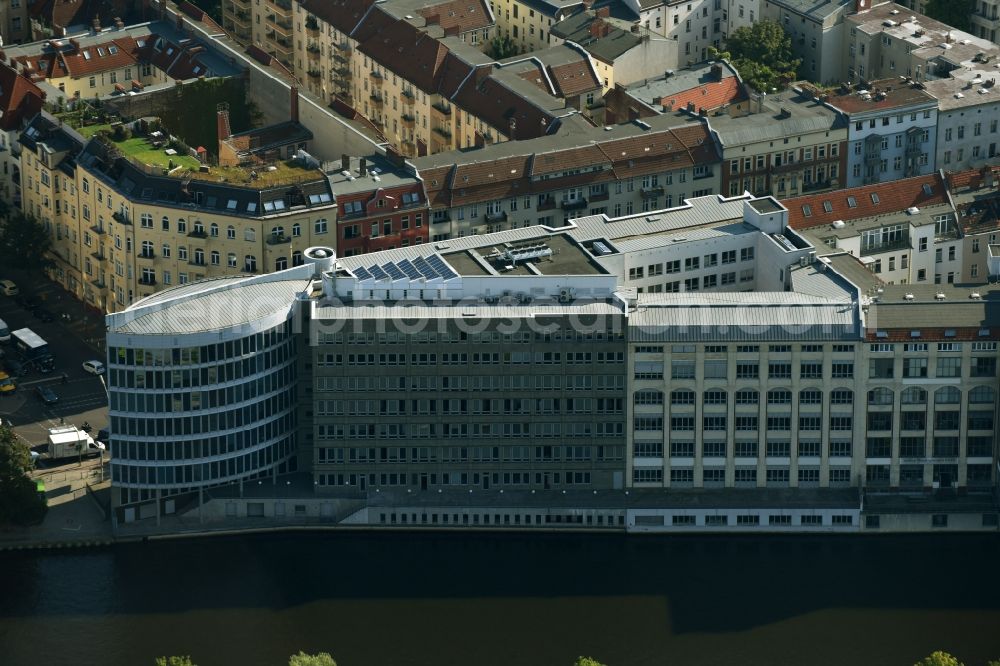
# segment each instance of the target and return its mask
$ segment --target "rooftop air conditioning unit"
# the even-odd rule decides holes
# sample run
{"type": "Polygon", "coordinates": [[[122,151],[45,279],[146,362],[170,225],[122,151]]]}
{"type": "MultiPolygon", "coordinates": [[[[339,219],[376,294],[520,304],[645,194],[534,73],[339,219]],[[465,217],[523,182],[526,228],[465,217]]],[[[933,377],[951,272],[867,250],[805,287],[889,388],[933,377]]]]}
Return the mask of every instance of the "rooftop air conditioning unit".
{"type": "Polygon", "coordinates": [[[970,299],[977,300],[981,300],[982,298],[981,294],[978,292],[974,292],[969,295],[970,299]]]}
{"type": "Polygon", "coordinates": [[[904,300],[910,301],[914,300],[914,295],[911,293],[907,293],[903,296],[904,300]]]}
{"type": "Polygon", "coordinates": [[[940,301],[946,299],[946,295],[943,293],[939,292],[935,294],[935,299],[940,301]]]}

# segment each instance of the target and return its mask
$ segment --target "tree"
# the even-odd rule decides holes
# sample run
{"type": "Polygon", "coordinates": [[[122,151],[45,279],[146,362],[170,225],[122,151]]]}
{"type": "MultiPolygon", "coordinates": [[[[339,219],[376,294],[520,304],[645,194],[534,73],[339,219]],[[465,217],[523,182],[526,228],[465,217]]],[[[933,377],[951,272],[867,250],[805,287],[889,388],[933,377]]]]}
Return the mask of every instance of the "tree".
{"type": "Polygon", "coordinates": [[[924,11],[926,15],[959,30],[971,31],[970,15],[975,11],[976,0],[928,0],[924,11]]]}
{"type": "Polygon", "coordinates": [[[773,89],[783,89],[797,78],[796,71],[802,60],[793,57],[791,38],[777,22],[765,20],[737,29],[727,39],[727,52],[722,52],[710,47],[712,57],[729,60],[739,73],[744,81],[758,91],[769,92],[773,89]]]}
{"type": "Polygon", "coordinates": [[[520,54],[517,46],[513,41],[509,34],[498,34],[490,41],[489,48],[489,52],[492,57],[499,60],[520,54]]]}
{"type": "Polygon", "coordinates": [[[191,660],[190,656],[172,656],[168,657],[160,657],[156,658],[155,663],[156,666],[196,666],[191,660]]]}
{"type": "Polygon", "coordinates": [[[45,500],[38,495],[35,484],[28,475],[32,467],[30,451],[27,445],[20,441],[6,424],[0,427],[0,524],[13,523],[23,525],[35,524],[42,521],[47,511],[45,500]]]}
{"type": "Polygon", "coordinates": [[[335,661],[329,653],[321,652],[314,655],[308,654],[301,651],[297,654],[293,655],[289,658],[289,666],[337,666],[335,661]]]}
{"type": "Polygon", "coordinates": [[[590,657],[586,657],[580,656],[576,661],[573,666],[603,666],[605,665],[590,657]]]}
{"type": "Polygon", "coordinates": [[[47,257],[47,253],[51,247],[51,238],[48,232],[33,218],[18,211],[12,213],[7,217],[0,236],[0,251],[14,267],[31,271],[35,270],[40,271],[46,268],[51,262],[47,257]]]}
{"type": "Polygon", "coordinates": [[[914,666],[964,666],[958,659],[947,653],[942,651],[936,651],[915,664],[914,666]]]}

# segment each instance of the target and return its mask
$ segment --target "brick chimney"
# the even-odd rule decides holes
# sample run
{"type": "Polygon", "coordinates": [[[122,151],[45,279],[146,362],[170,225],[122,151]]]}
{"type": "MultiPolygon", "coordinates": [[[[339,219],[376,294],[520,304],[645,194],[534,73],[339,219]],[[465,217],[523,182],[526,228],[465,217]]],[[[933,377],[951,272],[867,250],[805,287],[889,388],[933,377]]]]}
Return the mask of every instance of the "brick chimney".
{"type": "Polygon", "coordinates": [[[854,13],[858,13],[869,10],[873,4],[873,0],[855,0],[854,7],[854,13]]]}
{"type": "Polygon", "coordinates": [[[297,86],[292,85],[290,89],[290,118],[292,122],[299,122],[299,92],[297,86]]]}
{"type": "Polygon", "coordinates": [[[220,105],[220,107],[217,111],[217,132],[218,140],[220,143],[228,139],[231,135],[228,106],[224,105],[220,105]]]}
{"type": "Polygon", "coordinates": [[[606,5],[595,10],[595,16],[599,18],[610,18],[610,8],[606,5]]]}
{"type": "Polygon", "coordinates": [[[595,38],[599,38],[603,36],[602,32],[603,25],[604,25],[603,21],[599,19],[596,19],[590,23],[590,35],[595,38]]]}

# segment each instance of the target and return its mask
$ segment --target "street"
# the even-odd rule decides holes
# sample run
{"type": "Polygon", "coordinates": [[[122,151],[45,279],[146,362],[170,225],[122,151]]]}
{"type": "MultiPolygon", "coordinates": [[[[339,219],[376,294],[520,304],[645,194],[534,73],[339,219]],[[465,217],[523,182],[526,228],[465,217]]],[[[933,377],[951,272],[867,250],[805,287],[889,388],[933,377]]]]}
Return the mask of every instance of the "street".
{"type": "MultiPolygon", "coordinates": [[[[74,302],[56,286],[44,280],[33,289],[22,281],[18,281],[22,294],[27,293],[54,315],[55,321],[44,323],[17,304],[14,298],[0,295],[0,316],[12,331],[27,326],[45,339],[55,358],[55,370],[47,375],[34,370],[22,377],[16,378],[18,389],[14,394],[0,398],[0,417],[13,424],[15,432],[34,448],[46,442],[48,428],[64,424],[80,426],[86,421],[93,427],[92,434],[108,426],[107,395],[104,378],[86,373],[81,366],[84,361],[91,359],[104,360],[104,354],[88,344],[63,321],[61,316],[65,311],[76,317],[81,316],[79,304],[74,302]],[[58,394],[58,402],[46,406],[36,394],[37,386],[46,386],[58,394]]],[[[16,356],[16,351],[10,342],[2,347],[4,354],[16,356]]]]}

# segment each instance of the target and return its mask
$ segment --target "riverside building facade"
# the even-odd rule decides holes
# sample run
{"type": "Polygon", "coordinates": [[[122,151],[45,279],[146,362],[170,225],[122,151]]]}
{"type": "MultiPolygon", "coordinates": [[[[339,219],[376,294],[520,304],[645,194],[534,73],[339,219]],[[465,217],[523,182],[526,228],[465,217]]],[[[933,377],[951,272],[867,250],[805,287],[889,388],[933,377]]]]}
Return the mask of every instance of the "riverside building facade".
{"type": "Polygon", "coordinates": [[[950,296],[962,348],[933,383],[959,389],[941,424],[941,437],[976,436],[973,448],[941,440],[939,454],[915,461],[912,427],[897,434],[885,416],[883,387],[899,397],[917,377],[902,377],[903,387],[871,374],[879,340],[934,317],[941,302],[885,293],[877,302],[788,225],[788,211],[774,198],[710,196],[685,200],[679,207],[613,218],[605,214],[346,257],[317,246],[304,252],[304,265],[268,275],[223,278],[164,291],[108,317],[114,505],[119,524],[189,509],[206,521],[262,517],[377,526],[585,527],[637,531],[919,529],[893,504],[904,485],[929,501],[924,516],[930,529],[935,487],[966,496],[949,503],[950,526],[981,529],[995,520],[994,467],[983,467],[982,455],[995,449],[993,393],[998,329],[989,291],[950,296]],[[870,528],[867,508],[876,491],[890,499],[870,528]]]}

